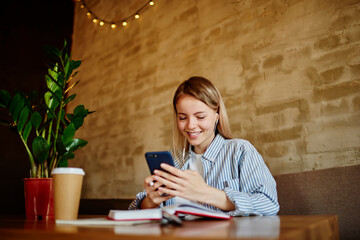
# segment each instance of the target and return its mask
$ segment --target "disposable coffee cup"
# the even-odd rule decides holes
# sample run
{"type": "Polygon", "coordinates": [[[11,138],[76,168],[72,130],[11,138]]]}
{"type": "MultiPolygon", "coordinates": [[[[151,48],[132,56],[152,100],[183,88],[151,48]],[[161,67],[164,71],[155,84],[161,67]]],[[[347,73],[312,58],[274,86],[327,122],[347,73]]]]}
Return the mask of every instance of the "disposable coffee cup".
{"type": "Polygon", "coordinates": [[[56,220],[73,220],[77,219],[78,215],[82,184],[85,173],[82,168],[73,168],[67,167],[65,168],[56,168],[52,171],[54,194],[54,212],[56,220]]]}

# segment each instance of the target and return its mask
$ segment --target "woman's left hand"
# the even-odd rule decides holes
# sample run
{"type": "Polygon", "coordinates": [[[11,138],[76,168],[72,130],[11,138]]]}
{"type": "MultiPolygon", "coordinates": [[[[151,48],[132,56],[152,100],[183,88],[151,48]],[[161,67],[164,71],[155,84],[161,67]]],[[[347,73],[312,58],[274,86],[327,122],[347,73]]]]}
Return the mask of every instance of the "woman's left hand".
{"type": "Polygon", "coordinates": [[[154,173],[156,176],[154,177],[157,182],[161,183],[161,185],[165,185],[165,187],[158,187],[161,191],[172,196],[178,196],[189,200],[202,202],[206,202],[206,197],[210,187],[204,182],[203,178],[197,171],[191,170],[185,170],[183,171],[164,163],[161,164],[161,168],[167,171],[155,170],[154,173]]]}

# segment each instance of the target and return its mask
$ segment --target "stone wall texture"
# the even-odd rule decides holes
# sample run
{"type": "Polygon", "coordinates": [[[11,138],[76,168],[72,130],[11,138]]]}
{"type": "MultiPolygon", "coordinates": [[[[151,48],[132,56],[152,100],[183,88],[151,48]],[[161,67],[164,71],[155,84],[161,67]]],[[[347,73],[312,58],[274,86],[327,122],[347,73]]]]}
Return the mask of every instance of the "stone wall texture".
{"type": "MultiPolygon", "coordinates": [[[[88,145],[76,153],[76,159],[71,161],[70,165],[82,167],[86,172],[83,190],[83,198],[130,198],[143,189],[142,182],[149,173],[144,156],[145,151],[168,150],[172,145],[172,97],[178,84],[193,75],[204,76],[213,81],[223,95],[234,136],[248,140],[259,150],[273,175],[356,164],[360,164],[360,0],[155,0],[155,5],[144,10],[139,20],[131,20],[126,27],[119,26],[114,29],[93,23],[86,15],[86,10],[76,1],[72,53],[74,58],[83,60],[77,76],[81,83],[71,92],[79,94],[69,110],[81,103],[95,112],[86,119],[83,127],[76,136],[88,140],[88,145]]],[[[87,0],[86,3],[97,16],[109,20],[119,20],[131,14],[144,4],[147,0],[87,0]]]]}

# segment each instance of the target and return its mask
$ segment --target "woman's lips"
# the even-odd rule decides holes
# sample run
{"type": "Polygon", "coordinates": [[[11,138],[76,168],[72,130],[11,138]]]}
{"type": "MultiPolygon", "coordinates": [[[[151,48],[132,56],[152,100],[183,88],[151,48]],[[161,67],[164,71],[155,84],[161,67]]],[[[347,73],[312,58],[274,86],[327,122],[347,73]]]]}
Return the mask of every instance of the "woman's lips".
{"type": "Polygon", "coordinates": [[[201,133],[201,131],[197,132],[187,132],[188,136],[193,139],[197,138],[201,133]]]}

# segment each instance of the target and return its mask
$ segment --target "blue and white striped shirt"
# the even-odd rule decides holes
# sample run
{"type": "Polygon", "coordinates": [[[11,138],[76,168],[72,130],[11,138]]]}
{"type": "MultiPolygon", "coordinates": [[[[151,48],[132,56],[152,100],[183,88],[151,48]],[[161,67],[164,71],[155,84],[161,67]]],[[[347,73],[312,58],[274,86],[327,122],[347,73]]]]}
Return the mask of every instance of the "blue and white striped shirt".
{"type": "MultiPolygon", "coordinates": [[[[215,188],[225,191],[228,198],[236,207],[235,211],[225,212],[228,214],[234,216],[265,215],[276,215],[279,210],[279,206],[277,198],[276,183],[261,156],[255,148],[248,141],[240,139],[225,139],[218,133],[213,141],[206,150],[201,159],[204,170],[204,179],[207,184],[215,188]]],[[[128,208],[130,209],[139,209],[142,200],[146,197],[146,192],[144,191],[137,194],[135,199],[128,208]]],[[[161,204],[161,206],[174,205],[174,199],[169,199],[161,204]]],[[[189,169],[189,161],[186,161],[181,170],[189,169]]],[[[211,209],[221,210],[207,204],[203,204],[211,209]]],[[[195,153],[190,150],[189,157],[195,157],[195,153]]]]}

